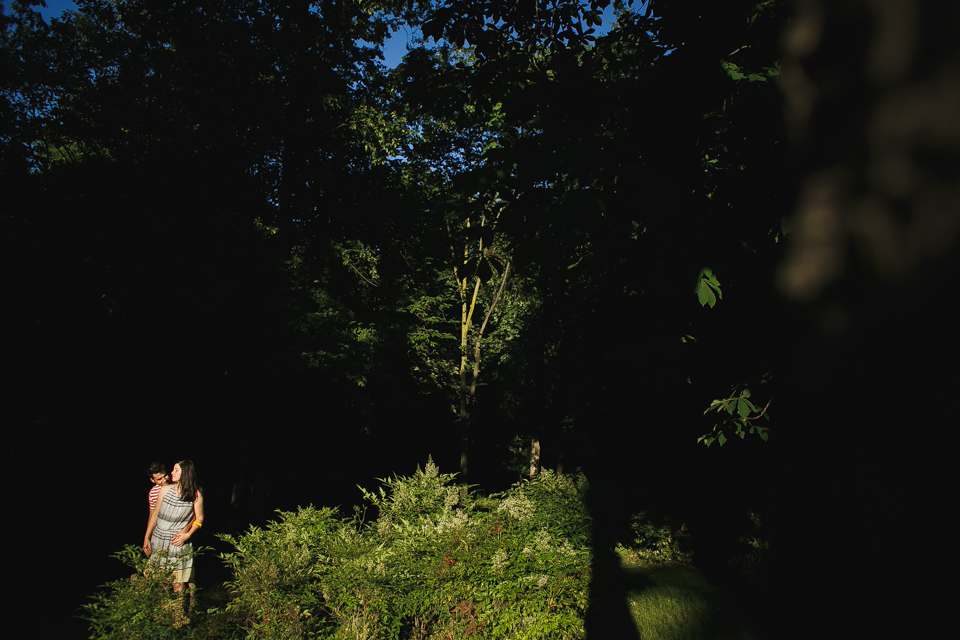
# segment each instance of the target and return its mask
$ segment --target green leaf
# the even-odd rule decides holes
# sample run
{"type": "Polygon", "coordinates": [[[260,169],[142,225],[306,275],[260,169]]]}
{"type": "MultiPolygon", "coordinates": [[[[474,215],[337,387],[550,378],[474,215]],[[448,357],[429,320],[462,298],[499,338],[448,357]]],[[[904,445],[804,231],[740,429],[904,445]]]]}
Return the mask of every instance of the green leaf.
{"type": "Polygon", "coordinates": [[[715,305],[717,299],[712,290],[704,280],[701,280],[697,285],[696,292],[701,306],[705,306],[709,305],[712,309],[715,305]]]}
{"type": "Polygon", "coordinates": [[[700,272],[696,288],[696,292],[702,307],[708,305],[712,308],[715,306],[718,297],[722,300],[722,293],[719,281],[710,268],[703,268],[700,272]]]}
{"type": "Polygon", "coordinates": [[[711,411],[715,409],[718,411],[722,408],[723,401],[718,399],[714,399],[710,404],[708,408],[704,411],[703,415],[705,415],[711,411]]]}
{"type": "Polygon", "coordinates": [[[722,446],[728,440],[722,432],[718,435],[718,440],[720,445],[722,446]]]}

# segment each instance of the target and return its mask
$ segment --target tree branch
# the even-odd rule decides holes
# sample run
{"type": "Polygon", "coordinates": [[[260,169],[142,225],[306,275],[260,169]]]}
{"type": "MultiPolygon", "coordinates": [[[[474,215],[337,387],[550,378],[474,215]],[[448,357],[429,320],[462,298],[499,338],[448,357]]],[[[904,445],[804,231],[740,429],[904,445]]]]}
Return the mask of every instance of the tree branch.
{"type": "Polygon", "coordinates": [[[755,416],[751,417],[746,417],[742,419],[746,421],[749,420],[754,420],[758,419],[763,416],[769,407],[772,401],[772,396],[771,398],[761,412],[755,416]]]}
{"type": "Polygon", "coordinates": [[[353,265],[354,264],[347,259],[347,264],[364,280],[373,286],[380,287],[378,283],[372,281],[363,275],[358,268],[353,265]]]}

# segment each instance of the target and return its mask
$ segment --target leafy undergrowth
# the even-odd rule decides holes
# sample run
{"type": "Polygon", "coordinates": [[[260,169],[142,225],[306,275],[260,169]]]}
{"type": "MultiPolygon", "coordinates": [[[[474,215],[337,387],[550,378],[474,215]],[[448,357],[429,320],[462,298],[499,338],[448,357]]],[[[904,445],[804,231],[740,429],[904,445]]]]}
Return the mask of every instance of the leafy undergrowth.
{"type": "MultiPolygon", "coordinates": [[[[584,501],[587,485],[583,475],[563,476],[547,472],[490,497],[468,491],[429,462],[411,476],[383,479],[377,492],[363,490],[372,517],[359,509],[352,518],[340,516],[335,509],[308,507],[280,513],[275,521],[234,536],[219,536],[234,549],[219,556],[232,576],[224,585],[183,596],[169,589],[170,578],[131,545],[115,556],[131,567],[133,577],[109,583],[83,608],[92,639],[119,640],[205,639],[454,640],[461,638],[500,640],[583,639],[587,632],[586,608],[594,605],[594,620],[615,602],[617,624],[630,628],[623,607],[623,585],[617,576],[615,589],[605,593],[599,569],[619,571],[606,551],[594,565],[590,516],[584,501]]],[[[762,535],[745,539],[747,554],[709,579],[693,565],[687,526],[662,518],[651,520],[642,512],[633,519],[633,542],[618,549],[631,615],[643,640],[759,640],[760,634],[748,615],[758,591],[734,580],[762,560],[762,535]]]]}
{"type": "Polygon", "coordinates": [[[218,536],[234,550],[219,555],[232,576],[222,589],[198,593],[196,602],[177,596],[166,585],[171,576],[149,568],[138,547],[129,547],[117,555],[133,569],[134,578],[110,582],[84,609],[92,639],[111,640],[181,638],[272,640],[326,639],[331,640],[456,640],[460,638],[528,640],[583,638],[591,560],[590,517],[583,498],[588,485],[582,475],[562,476],[545,471],[535,479],[521,481],[505,492],[485,497],[453,482],[455,474],[441,474],[431,460],[411,476],[382,479],[378,492],[363,490],[372,518],[359,509],[352,518],[340,516],[335,509],[307,507],[284,513],[264,527],[252,527],[242,534],[218,536]]]}
{"type": "Polygon", "coordinates": [[[761,640],[760,628],[743,608],[743,603],[731,590],[710,584],[695,566],[688,564],[657,565],[645,562],[635,554],[621,553],[622,565],[629,584],[639,585],[627,593],[629,607],[641,638],[645,640],[761,640]]]}

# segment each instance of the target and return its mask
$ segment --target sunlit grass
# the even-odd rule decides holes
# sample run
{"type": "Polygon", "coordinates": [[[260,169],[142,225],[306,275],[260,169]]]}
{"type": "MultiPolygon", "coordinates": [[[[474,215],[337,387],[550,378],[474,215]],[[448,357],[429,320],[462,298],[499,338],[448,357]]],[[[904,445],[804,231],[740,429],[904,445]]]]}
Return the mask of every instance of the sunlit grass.
{"type": "Polygon", "coordinates": [[[734,596],[708,583],[695,567],[688,565],[659,566],[642,564],[634,557],[623,555],[623,567],[632,583],[639,586],[627,592],[628,604],[640,636],[644,640],[761,640],[756,626],[745,614],[734,596]]]}

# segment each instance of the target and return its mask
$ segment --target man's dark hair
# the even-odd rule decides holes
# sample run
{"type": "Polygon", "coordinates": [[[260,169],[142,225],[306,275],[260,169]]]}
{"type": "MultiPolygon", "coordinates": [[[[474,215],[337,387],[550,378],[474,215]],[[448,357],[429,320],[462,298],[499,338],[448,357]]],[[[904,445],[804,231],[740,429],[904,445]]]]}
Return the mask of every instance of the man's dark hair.
{"type": "Polygon", "coordinates": [[[166,476],[168,472],[165,464],[161,462],[152,462],[147,469],[147,476],[150,477],[157,473],[160,473],[166,476]]]}

